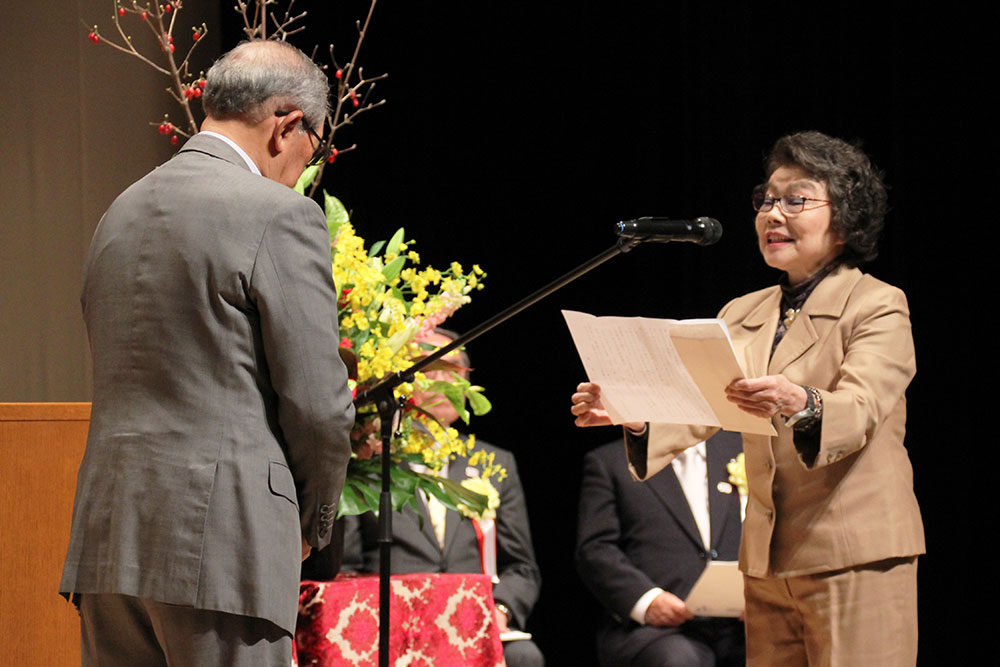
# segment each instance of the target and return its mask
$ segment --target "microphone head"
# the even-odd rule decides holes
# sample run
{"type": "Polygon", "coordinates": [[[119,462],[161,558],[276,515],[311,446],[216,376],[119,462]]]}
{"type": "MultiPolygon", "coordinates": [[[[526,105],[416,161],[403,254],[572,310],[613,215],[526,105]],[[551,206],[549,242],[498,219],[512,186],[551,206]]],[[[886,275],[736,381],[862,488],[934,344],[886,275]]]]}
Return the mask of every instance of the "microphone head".
{"type": "Polygon", "coordinates": [[[722,226],[716,219],[701,217],[691,220],[678,220],[661,217],[643,217],[632,220],[617,222],[616,233],[620,238],[633,239],[643,242],[691,242],[700,245],[710,245],[715,243],[722,237],[722,226]]]}
{"type": "Polygon", "coordinates": [[[720,240],[723,232],[721,224],[718,220],[708,217],[699,217],[694,220],[695,225],[703,229],[704,233],[702,237],[696,244],[705,246],[714,244],[720,240]]]}

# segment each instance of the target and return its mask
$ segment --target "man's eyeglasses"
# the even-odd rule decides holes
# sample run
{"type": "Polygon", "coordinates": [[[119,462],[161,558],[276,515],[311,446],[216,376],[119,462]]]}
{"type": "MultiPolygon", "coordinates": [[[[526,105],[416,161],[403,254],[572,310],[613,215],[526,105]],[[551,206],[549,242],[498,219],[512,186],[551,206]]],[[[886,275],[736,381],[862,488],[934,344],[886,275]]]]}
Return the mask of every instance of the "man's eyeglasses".
{"type": "MultiPolygon", "coordinates": [[[[331,146],[324,142],[305,117],[303,116],[301,120],[302,126],[318,141],[317,146],[306,166],[317,166],[327,161],[332,154],[331,146]]],[[[286,116],[291,112],[288,110],[276,110],[275,116],[282,117],[286,116]]]]}
{"type": "MultiPolygon", "coordinates": [[[[752,204],[755,211],[760,212],[768,212],[774,207],[775,203],[779,203],[781,209],[784,213],[794,215],[806,210],[805,202],[810,201],[821,202],[827,204],[831,201],[794,195],[788,195],[778,198],[772,197],[768,195],[762,190],[755,190],[752,195],[752,204]]],[[[819,208],[819,206],[814,206],[810,208],[819,208]]]]}

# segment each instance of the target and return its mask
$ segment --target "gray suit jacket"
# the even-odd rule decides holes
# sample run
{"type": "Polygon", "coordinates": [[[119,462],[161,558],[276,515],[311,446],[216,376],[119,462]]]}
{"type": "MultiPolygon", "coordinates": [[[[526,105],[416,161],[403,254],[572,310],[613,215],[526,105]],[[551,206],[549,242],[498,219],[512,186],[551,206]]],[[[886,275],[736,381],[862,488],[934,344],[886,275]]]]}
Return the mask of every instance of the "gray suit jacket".
{"type": "Polygon", "coordinates": [[[677,477],[670,466],[641,483],[634,480],[629,471],[622,442],[611,443],[590,452],[585,456],[579,508],[576,563],[581,579],[609,613],[598,635],[598,652],[601,665],[626,665],[650,643],[665,633],[678,632],[676,628],[661,628],[637,624],[629,618],[631,609],[642,595],[654,587],[660,587],[684,599],[710,560],[737,560],[741,529],[739,497],[735,487],[728,493],[719,492],[719,483],[728,481],[727,463],[742,450],[740,434],[720,431],[708,441],[707,454],[711,549],[705,550],[692,512],[677,477]]]}
{"type": "MultiPolygon", "coordinates": [[[[501,499],[497,514],[497,569],[500,582],[494,586],[494,600],[506,605],[512,613],[511,626],[522,629],[539,595],[541,577],[534,555],[524,495],[513,455],[508,451],[477,441],[476,447],[495,452],[495,463],[503,466],[509,474],[503,482],[494,482],[501,499]]],[[[452,573],[482,573],[476,533],[471,521],[452,511],[447,512],[444,548],[439,545],[424,502],[420,502],[420,516],[409,508],[393,515],[393,546],[391,552],[391,569],[393,573],[437,572],[452,573]]],[[[345,517],[345,525],[343,570],[378,572],[377,517],[369,513],[358,517],[345,517]]],[[[449,478],[459,482],[467,478],[467,459],[459,457],[449,463],[449,478]]]]}
{"type": "Polygon", "coordinates": [[[337,353],[337,310],[325,218],[317,204],[280,184],[251,173],[236,151],[217,138],[198,134],[175,157],[127,189],[111,206],[97,228],[86,260],[82,301],[94,362],[94,400],[87,448],[78,476],[72,531],[60,589],[64,593],[113,593],[267,619],[291,633],[295,626],[302,536],[317,548],[327,544],[350,453],[349,432],[354,413],[344,367],[337,353]]]}

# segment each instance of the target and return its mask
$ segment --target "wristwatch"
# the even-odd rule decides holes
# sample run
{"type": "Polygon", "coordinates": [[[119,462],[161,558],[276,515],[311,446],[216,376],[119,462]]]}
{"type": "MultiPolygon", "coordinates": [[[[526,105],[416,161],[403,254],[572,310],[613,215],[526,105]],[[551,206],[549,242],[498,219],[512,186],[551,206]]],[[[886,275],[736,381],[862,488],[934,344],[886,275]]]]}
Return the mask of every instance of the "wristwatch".
{"type": "Polygon", "coordinates": [[[822,400],[818,390],[809,386],[802,386],[807,395],[807,406],[802,410],[792,415],[786,419],[785,425],[791,428],[803,421],[811,421],[819,418],[822,414],[822,400]]]}

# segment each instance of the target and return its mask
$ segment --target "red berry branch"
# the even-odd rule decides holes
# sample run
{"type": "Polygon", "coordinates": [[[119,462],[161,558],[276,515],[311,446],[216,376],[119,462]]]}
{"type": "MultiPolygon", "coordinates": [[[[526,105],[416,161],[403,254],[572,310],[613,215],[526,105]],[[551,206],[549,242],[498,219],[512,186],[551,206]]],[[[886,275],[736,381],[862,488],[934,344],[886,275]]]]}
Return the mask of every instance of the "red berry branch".
{"type": "MultiPolygon", "coordinates": [[[[177,18],[183,7],[183,0],[174,0],[165,4],[135,0],[112,0],[115,8],[112,18],[118,39],[110,39],[101,34],[96,24],[88,31],[87,38],[94,43],[102,43],[138,59],[172,80],[167,91],[181,107],[186,119],[186,128],[181,128],[171,122],[167,113],[161,121],[149,123],[174,144],[179,143],[178,135],[188,137],[197,132],[199,128],[190,104],[202,96],[205,81],[203,72],[196,77],[188,70],[191,54],[207,32],[206,24],[191,27],[191,42],[182,60],[177,60],[174,33],[177,18]],[[124,21],[146,26],[153,33],[160,52],[157,56],[142,54],[132,43],[132,39],[123,26],[124,21]]],[[[359,114],[385,104],[385,99],[374,100],[373,93],[377,81],[386,78],[386,74],[367,78],[358,63],[359,53],[368,29],[377,0],[371,0],[365,21],[357,21],[358,37],[350,60],[342,66],[335,60],[333,43],[328,48],[334,72],[333,88],[337,97],[326,120],[329,130],[323,138],[332,151],[328,163],[333,163],[338,155],[356,149],[356,144],[340,149],[334,147],[334,136],[337,130],[353,123],[359,114]]],[[[293,13],[294,0],[288,0],[283,15],[279,17],[270,7],[278,4],[278,0],[236,0],[235,10],[243,19],[247,39],[273,39],[283,41],[304,29],[302,23],[308,12],[293,13]]],[[[323,165],[313,182],[311,196],[321,181],[323,165]]]]}
{"type": "MultiPolygon", "coordinates": [[[[333,84],[336,96],[336,101],[326,121],[330,131],[325,134],[325,141],[332,151],[327,163],[332,164],[338,155],[356,149],[356,144],[340,149],[334,147],[334,136],[337,130],[352,123],[359,114],[384,104],[386,99],[371,101],[376,81],[386,78],[386,74],[368,78],[364,76],[363,70],[357,63],[360,50],[368,29],[377,0],[371,0],[364,22],[357,21],[358,36],[350,61],[342,67],[338,65],[334,53],[334,44],[329,45],[330,59],[335,71],[333,84]]],[[[305,27],[295,24],[307,17],[305,10],[295,16],[292,12],[295,0],[289,0],[283,16],[279,18],[273,11],[268,11],[268,7],[276,4],[278,0],[257,0],[253,6],[246,0],[236,0],[236,10],[242,17],[244,24],[244,32],[248,39],[275,39],[285,41],[291,35],[300,31],[305,27]]],[[[309,192],[310,196],[315,193],[321,182],[325,165],[321,165],[309,192]]]]}
{"type": "Polygon", "coordinates": [[[180,105],[186,120],[186,128],[181,128],[168,122],[166,114],[164,121],[151,123],[163,134],[170,136],[172,143],[177,144],[177,134],[187,137],[197,132],[197,123],[189,102],[195,97],[187,92],[193,87],[198,88],[198,81],[203,80],[200,73],[197,81],[189,70],[190,58],[200,38],[207,34],[207,26],[203,24],[192,28],[193,39],[183,58],[178,61],[173,35],[182,0],[174,0],[164,5],[136,0],[113,0],[115,9],[112,19],[117,38],[110,38],[101,34],[96,24],[86,37],[95,44],[103,43],[117,50],[139,59],[160,73],[170,78],[172,84],[166,89],[180,105]],[[126,31],[126,25],[144,27],[153,34],[160,51],[159,55],[142,54],[134,45],[131,34],[126,31]],[[168,125],[170,132],[163,132],[168,125]]]}
{"type": "MultiPolygon", "coordinates": [[[[358,36],[349,62],[342,66],[338,65],[334,52],[334,44],[329,44],[329,55],[334,71],[334,79],[332,83],[335,91],[336,99],[327,121],[329,131],[325,138],[331,149],[331,155],[326,164],[332,164],[338,155],[356,149],[356,144],[340,149],[334,148],[334,137],[337,131],[343,127],[352,124],[360,114],[385,104],[385,98],[373,100],[373,93],[377,81],[384,79],[389,75],[383,74],[368,78],[364,74],[363,69],[357,64],[361,47],[368,30],[377,0],[371,0],[364,22],[356,21],[358,36]],[[344,108],[349,101],[351,109],[344,108]]],[[[315,193],[320,184],[325,165],[321,165],[309,193],[311,197],[315,193]]]]}
{"type": "Polygon", "coordinates": [[[305,26],[291,27],[297,22],[303,19],[308,14],[304,11],[294,17],[291,13],[295,0],[289,0],[283,17],[280,21],[273,12],[268,12],[266,7],[276,4],[278,0],[254,0],[255,6],[251,10],[250,3],[244,0],[238,0],[234,9],[242,16],[244,23],[244,32],[248,40],[261,39],[276,39],[284,41],[289,36],[305,29],[305,26]],[[268,17],[273,25],[273,31],[268,34],[268,17]]]}

